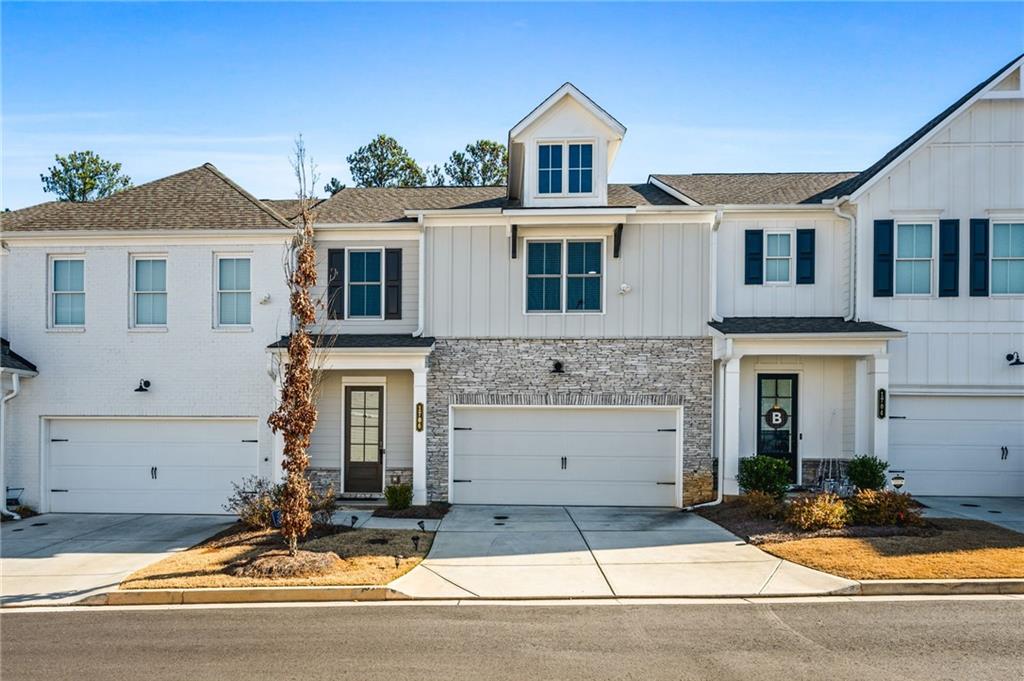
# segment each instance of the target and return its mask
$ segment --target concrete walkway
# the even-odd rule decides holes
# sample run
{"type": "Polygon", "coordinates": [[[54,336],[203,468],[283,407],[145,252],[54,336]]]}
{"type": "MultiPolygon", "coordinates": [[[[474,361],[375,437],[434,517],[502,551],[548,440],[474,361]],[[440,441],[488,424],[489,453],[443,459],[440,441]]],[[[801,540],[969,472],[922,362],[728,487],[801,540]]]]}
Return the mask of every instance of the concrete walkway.
{"type": "Polygon", "coordinates": [[[857,583],[786,562],[747,544],[719,526],[696,515],[672,509],[594,507],[456,506],[443,518],[428,557],[417,568],[390,584],[393,588],[414,597],[461,598],[691,597],[696,596],[802,595],[838,593],[855,587],[857,583]]]}
{"type": "Polygon", "coordinates": [[[0,525],[0,604],[56,604],[72,602],[92,594],[114,589],[125,576],[174,552],[190,547],[230,525],[232,519],[227,516],[195,515],[59,514],[47,514],[0,525]]]}
{"type": "Polygon", "coordinates": [[[921,496],[915,498],[927,507],[924,512],[925,517],[940,517],[965,518],[985,521],[1024,534],[1024,497],[962,497],[940,496],[921,496]]]}

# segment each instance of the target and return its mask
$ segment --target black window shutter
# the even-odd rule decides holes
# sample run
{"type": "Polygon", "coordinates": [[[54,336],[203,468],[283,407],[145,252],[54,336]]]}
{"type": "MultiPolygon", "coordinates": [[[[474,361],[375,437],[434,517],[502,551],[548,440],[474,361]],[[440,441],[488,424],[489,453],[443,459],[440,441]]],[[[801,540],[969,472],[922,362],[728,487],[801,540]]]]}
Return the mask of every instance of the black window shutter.
{"type": "Polygon", "coordinates": [[[894,220],[874,220],[874,251],[873,280],[875,297],[893,297],[894,266],[894,220]]]}
{"type": "Polygon", "coordinates": [[[763,230],[745,230],[745,284],[750,285],[758,285],[763,284],[763,247],[764,241],[763,230]]]}
{"type": "Polygon", "coordinates": [[[939,220],[939,278],[938,293],[939,297],[955,297],[959,295],[958,277],[959,243],[959,234],[960,222],[956,219],[939,220]]]}
{"type": "Polygon", "coordinates": [[[329,319],[343,319],[345,307],[345,249],[328,249],[328,295],[327,306],[329,319]]]}
{"type": "Polygon", "coordinates": [[[385,320],[398,320],[402,318],[402,250],[398,248],[385,249],[385,320]]]}
{"type": "Polygon", "coordinates": [[[989,219],[971,218],[970,223],[970,296],[988,296],[989,290],[988,261],[989,257],[989,219]]]}
{"type": "Polygon", "coordinates": [[[815,280],[815,229],[798,229],[796,233],[796,284],[814,284],[815,280]]]}

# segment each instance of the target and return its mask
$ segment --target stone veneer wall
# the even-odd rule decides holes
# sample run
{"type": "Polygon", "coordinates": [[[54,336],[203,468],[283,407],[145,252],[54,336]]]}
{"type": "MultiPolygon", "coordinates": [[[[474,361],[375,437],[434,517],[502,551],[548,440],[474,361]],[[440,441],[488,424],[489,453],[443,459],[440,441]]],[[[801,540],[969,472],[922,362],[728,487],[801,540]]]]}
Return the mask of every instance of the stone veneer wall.
{"type": "Polygon", "coordinates": [[[684,405],[683,485],[684,506],[714,499],[711,433],[712,427],[712,345],[710,337],[663,339],[438,339],[431,355],[428,377],[427,472],[428,497],[433,501],[448,500],[448,414],[450,404],[562,405],[684,405]],[[550,371],[555,360],[564,362],[564,374],[555,374],[550,371]]]}
{"type": "MultiPolygon", "coordinates": [[[[319,467],[310,467],[305,474],[315,489],[320,490],[326,489],[328,485],[333,485],[337,496],[343,495],[340,482],[341,476],[339,468],[319,467]]],[[[385,477],[385,487],[396,482],[401,483],[412,483],[412,469],[408,467],[387,467],[385,477]]]]}

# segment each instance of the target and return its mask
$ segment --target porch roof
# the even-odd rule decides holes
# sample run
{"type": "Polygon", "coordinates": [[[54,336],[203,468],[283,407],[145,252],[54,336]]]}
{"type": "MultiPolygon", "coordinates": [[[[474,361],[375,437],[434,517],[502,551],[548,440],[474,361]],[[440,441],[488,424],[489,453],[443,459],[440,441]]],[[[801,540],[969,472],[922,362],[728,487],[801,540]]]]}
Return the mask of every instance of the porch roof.
{"type": "MultiPolygon", "coordinates": [[[[415,337],[408,334],[311,334],[315,347],[344,350],[349,349],[430,349],[434,344],[435,339],[431,337],[415,337]]],[[[290,336],[282,336],[280,340],[268,346],[269,349],[282,349],[287,350],[290,336]]]]}
{"type": "Polygon", "coordinates": [[[10,344],[8,340],[4,338],[0,338],[0,368],[27,374],[33,374],[37,373],[37,368],[34,364],[10,349],[10,344]]]}
{"type": "Polygon", "coordinates": [[[714,320],[708,325],[726,336],[766,336],[785,335],[826,336],[849,336],[902,337],[904,333],[896,329],[873,322],[850,321],[839,317],[728,317],[719,322],[714,320]]]}

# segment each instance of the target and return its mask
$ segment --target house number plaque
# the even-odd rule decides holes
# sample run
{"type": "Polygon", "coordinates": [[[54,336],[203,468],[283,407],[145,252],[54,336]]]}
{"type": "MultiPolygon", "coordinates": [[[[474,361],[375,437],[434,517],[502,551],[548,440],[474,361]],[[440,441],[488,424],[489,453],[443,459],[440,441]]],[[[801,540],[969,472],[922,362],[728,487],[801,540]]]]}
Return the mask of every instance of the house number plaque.
{"type": "Polygon", "coordinates": [[[415,409],[415,428],[417,432],[422,432],[424,428],[424,404],[421,402],[417,402],[415,409]]]}
{"type": "Polygon", "coordinates": [[[767,426],[774,429],[781,429],[786,425],[789,419],[787,412],[779,406],[774,406],[765,413],[765,421],[767,426]]]}

